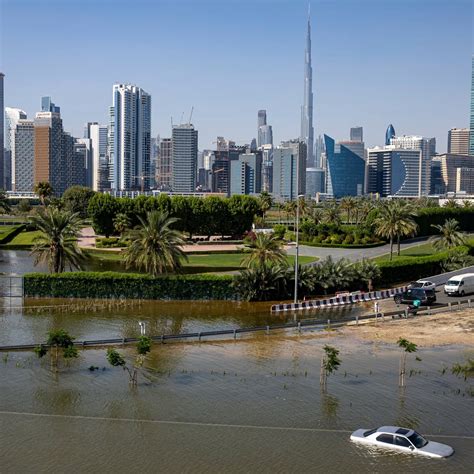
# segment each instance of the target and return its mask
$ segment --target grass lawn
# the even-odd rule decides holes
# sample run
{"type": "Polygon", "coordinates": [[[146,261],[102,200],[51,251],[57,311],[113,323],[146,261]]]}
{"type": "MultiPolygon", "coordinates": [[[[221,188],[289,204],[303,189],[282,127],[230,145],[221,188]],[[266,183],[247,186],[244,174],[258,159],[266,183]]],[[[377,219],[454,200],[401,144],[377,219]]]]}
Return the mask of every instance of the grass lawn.
{"type": "Polygon", "coordinates": [[[18,226],[15,225],[10,226],[6,225],[0,225],[0,237],[1,237],[12,230],[18,226]]]}
{"type": "Polygon", "coordinates": [[[17,245],[24,246],[31,246],[34,244],[33,240],[41,233],[38,231],[22,231],[24,232],[20,232],[9,244],[6,245],[7,248],[9,245],[13,246],[17,245]]]}

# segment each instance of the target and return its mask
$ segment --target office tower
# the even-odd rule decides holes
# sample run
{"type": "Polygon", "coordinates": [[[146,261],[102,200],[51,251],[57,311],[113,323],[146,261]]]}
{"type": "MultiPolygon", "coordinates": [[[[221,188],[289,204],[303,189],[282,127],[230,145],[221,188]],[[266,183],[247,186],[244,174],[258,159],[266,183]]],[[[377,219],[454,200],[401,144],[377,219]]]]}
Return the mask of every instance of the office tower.
{"type": "Polygon", "coordinates": [[[55,105],[52,101],[51,97],[47,96],[43,96],[41,100],[41,111],[44,112],[49,112],[60,113],[60,107],[55,105]]]}
{"type": "Polygon", "coordinates": [[[389,196],[408,197],[421,197],[420,178],[421,149],[416,149],[412,150],[408,149],[401,149],[390,145],[382,148],[378,147],[367,149],[367,174],[366,193],[377,193],[383,197],[389,196]]]}
{"type": "Polygon", "coordinates": [[[273,145],[264,145],[261,147],[262,157],[262,191],[272,193],[273,189],[273,145]]]}
{"type": "Polygon", "coordinates": [[[318,193],[325,193],[325,171],[320,168],[306,168],[306,195],[310,197],[314,197],[318,193]]]}
{"type": "Polygon", "coordinates": [[[257,146],[257,140],[254,138],[252,138],[252,139],[249,146],[249,152],[254,152],[256,151],[258,147],[257,146]]]}
{"type": "Polygon", "coordinates": [[[13,190],[17,192],[32,192],[34,185],[34,167],[35,145],[35,135],[34,120],[19,119],[17,123],[14,137],[15,147],[14,145],[15,153],[14,166],[12,169],[12,174],[13,190]]]}
{"type": "Polygon", "coordinates": [[[150,184],[151,188],[156,188],[157,184],[157,170],[160,148],[160,137],[159,135],[156,137],[151,137],[151,144],[150,167],[150,184]]]}
{"type": "Polygon", "coordinates": [[[313,117],[313,103],[312,80],[311,47],[311,32],[310,15],[308,11],[307,33],[305,53],[304,76],[304,100],[302,109],[301,126],[301,140],[306,144],[307,154],[307,161],[308,167],[312,167],[315,165],[314,158],[314,140],[313,117]]]}
{"type": "Polygon", "coordinates": [[[160,142],[160,149],[159,158],[157,162],[157,185],[160,190],[168,191],[172,189],[172,138],[163,138],[160,142]]]}
{"type": "Polygon", "coordinates": [[[431,186],[431,161],[436,152],[436,138],[427,138],[419,136],[410,136],[402,135],[404,136],[394,137],[391,140],[391,144],[397,148],[416,150],[421,150],[422,154],[421,153],[422,160],[420,164],[420,172],[419,176],[420,182],[420,188],[421,196],[425,196],[430,194],[431,186]]]}
{"type": "Polygon", "coordinates": [[[306,144],[302,141],[298,139],[294,139],[290,140],[281,142],[281,146],[290,148],[295,157],[298,161],[298,172],[299,176],[298,185],[298,194],[305,194],[306,190],[306,173],[305,171],[307,167],[307,148],[306,144]]]}
{"type": "Polygon", "coordinates": [[[462,192],[470,195],[474,195],[474,168],[456,168],[456,193],[462,192]]]}
{"type": "Polygon", "coordinates": [[[346,196],[355,196],[362,195],[364,191],[365,173],[365,163],[364,159],[344,145],[338,144],[330,137],[324,134],[325,143],[327,166],[327,193],[332,195],[336,198],[340,198],[346,196]]]}
{"type": "Polygon", "coordinates": [[[4,109],[4,74],[0,72],[0,188],[4,188],[4,114],[5,116],[4,109]]]}
{"type": "Polygon", "coordinates": [[[315,163],[316,167],[323,168],[322,159],[322,155],[325,151],[324,144],[323,136],[319,135],[315,142],[315,163]]]}
{"type": "Polygon", "coordinates": [[[68,160],[68,171],[66,179],[66,188],[75,185],[82,185],[91,188],[93,175],[92,154],[91,140],[86,138],[77,139],[68,135],[67,140],[72,143],[72,155],[70,160],[68,160]]]}
{"type": "Polygon", "coordinates": [[[262,153],[259,151],[253,153],[240,154],[238,160],[234,160],[230,161],[230,194],[232,195],[236,194],[240,195],[245,194],[257,194],[261,192],[262,153]]]}
{"type": "Polygon", "coordinates": [[[471,92],[470,115],[470,127],[469,148],[469,154],[474,156],[474,54],[472,57],[471,81],[471,92]]]}
{"type": "Polygon", "coordinates": [[[356,141],[340,141],[336,144],[340,146],[342,146],[341,145],[352,151],[353,153],[357,154],[360,158],[365,159],[365,146],[364,142],[356,141]]]}
{"type": "Polygon", "coordinates": [[[97,122],[89,122],[85,128],[85,138],[90,140],[91,166],[89,173],[88,183],[90,180],[90,187],[95,191],[102,191],[106,189],[110,189],[110,183],[108,179],[108,155],[107,151],[108,141],[108,127],[105,125],[101,125],[97,122]]]}
{"type": "Polygon", "coordinates": [[[391,144],[391,139],[395,137],[395,130],[392,124],[390,124],[387,128],[385,136],[385,146],[387,146],[391,144]]]}
{"type": "Polygon", "coordinates": [[[363,127],[359,126],[354,127],[350,128],[350,141],[359,142],[363,142],[363,127]]]}
{"type": "Polygon", "coordinates": [[[238,160],[240,155],[252,152],[245,146],[236,146],[234,142],[230,142],[229,148],[225,150],[215,150],[212,155],[211,176],[211,190],[214,192],[226,193],[229,197],[231,191],[230,182],[230,177],[231,161],[238,160]]]}
{"type": "Polygon", "coordinates": [[[258,116],[257,129],[258,129],[262,126],[267,125],[267,121],[266,110],[259,110],[258,112],[258,116]]]}
{"type": "Polygon", "coordinates": [[[442,177],[441,168],[441,159],[437,155],[432,158],[431,165],[431,178],[430,195],[437,195],[444,194],[445,192],[444,182],[442,177]]]}
{"type": "Polygon", "coordinates": [[[469,135],[470,131],[469,128],[453,128],[448,131],[448,138],[447,153],[466,155],[469,154],[469,135]]]}
{"type": "Polygon", "coordinates": [[[194,129],[194,125],[189,124],[174,125],[172,131],[172,188],[174,192],[194,192],[197,184],[197,164],[198,142],[198,131],[194,129]]]}
{"type": "Polygon", "coordinates": [[[259,126],[258,135],[258,139],[257,143],[259,148],[264,145],[272,145],[273,143],[273,139],[272,126],[270,125],[264,125],[260,127],[259,126]]]}
{"type": "Polygon", "coordinates": [[[5,119],[4,164],[4,189],[10,190],[11,189],[15,190],[15,179],[16,173],[15,168],[16,164],[15,143],[15,138],[16,128],[19,121],[27,119],[26,113],[22,109],[6,107],[5,110],[5,119]]]}
{"type": "Polygon", "coordinates": [[[140,87],[128,84],[114,84],[112,104],[109,110],[110,114],[109,147],[109,161],[112,190],[148,190],[150,186],[151,121],[151,96],[140,87]]]}
{"type": "Polygon", "coordinates": [[[470,155],[442,154],[437,156],[441,163],[441,174],[444,186],[444,192],[456,192],[456,183],[457,169],[460,168],[466,169],[467,168],[474,168],[474,156],[470,155]]]}

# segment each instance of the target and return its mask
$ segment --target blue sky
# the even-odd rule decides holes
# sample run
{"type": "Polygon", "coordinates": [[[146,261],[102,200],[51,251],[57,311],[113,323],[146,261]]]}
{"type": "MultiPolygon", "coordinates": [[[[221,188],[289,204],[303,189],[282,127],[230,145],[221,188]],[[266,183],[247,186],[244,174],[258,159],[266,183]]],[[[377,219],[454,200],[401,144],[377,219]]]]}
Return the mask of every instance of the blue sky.
{"type": "MultiPolygon", "coordinates": [[[[139,85],[152,95],[152,133],[170,136],[170,119],[179,122],[183,112],[186,121],[194,105],[193,121],[199,132],[199,148],[209,148],[218,134],[244,144],[256,135],[257,109],[265,108],[277,142],[299,135],[303,82],[303,66],[307,2],[296,0],[191,0],[169,1],[133,0],[0,0],[0,70],[5,73],[5,105],[23,108],[32,118],[39,109],[41,95],[50,95],[61,108],[65,129],[80,137],[85,121],[107,122],[113,82],[129,82],[139,85]]],[[[439,152],[445,151],[448,128],[468,126],[470,91],[473,19],[472,0],[312,0],[311,5],[313,34],[314,133],[326,133],[337,139],[348,138],[350,126],[363,125],[367,145],[382,144],[386,126],[392,122],[398,134],[419,134],[437,137],[439,152]]]]}

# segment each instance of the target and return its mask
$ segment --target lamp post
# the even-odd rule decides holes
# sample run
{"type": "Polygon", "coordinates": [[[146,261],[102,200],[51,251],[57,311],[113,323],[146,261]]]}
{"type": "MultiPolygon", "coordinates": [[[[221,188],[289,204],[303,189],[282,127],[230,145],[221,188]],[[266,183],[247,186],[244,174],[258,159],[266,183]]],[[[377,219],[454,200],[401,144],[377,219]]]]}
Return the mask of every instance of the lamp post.
{"type": "Polygon", "coordinates": [[[299,246],[299,201],[300,197],[304,197],[304,195],[299,195],[299,155],[298,153],[296,164],[296,202],[297,206],[296,211],[296,230],[295,265],[295,273],[294,296],[294,303],[297,304],[298,302],[298,268],[299,246]]]}

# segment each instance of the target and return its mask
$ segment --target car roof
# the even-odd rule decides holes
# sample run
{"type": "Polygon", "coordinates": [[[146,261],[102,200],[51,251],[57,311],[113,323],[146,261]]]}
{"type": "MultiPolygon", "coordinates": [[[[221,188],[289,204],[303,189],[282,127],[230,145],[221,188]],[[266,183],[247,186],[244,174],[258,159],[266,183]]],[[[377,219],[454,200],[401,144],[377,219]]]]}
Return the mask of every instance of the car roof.
{"type": "Polygon", "coordinates": [[[394,434],[400,435],[409,436],[413,433],[413,430],[408,428],[404,428],[396,426],[382,426],[377,429],[377,432],[380,432],[394,434]]]}
{"type": "Polygon", "coordinates": [[[467,274],[462,274],[456,275],[451,277],[450,280],[461,280],[468,277],[474,277],[474,273],[465,273],[467,274]]]}
{"type": "Polygon", "coordinates": [[[416,283],[427,283],[432,284],[432,282],[428,280],[417,280],[416,283]]]}

